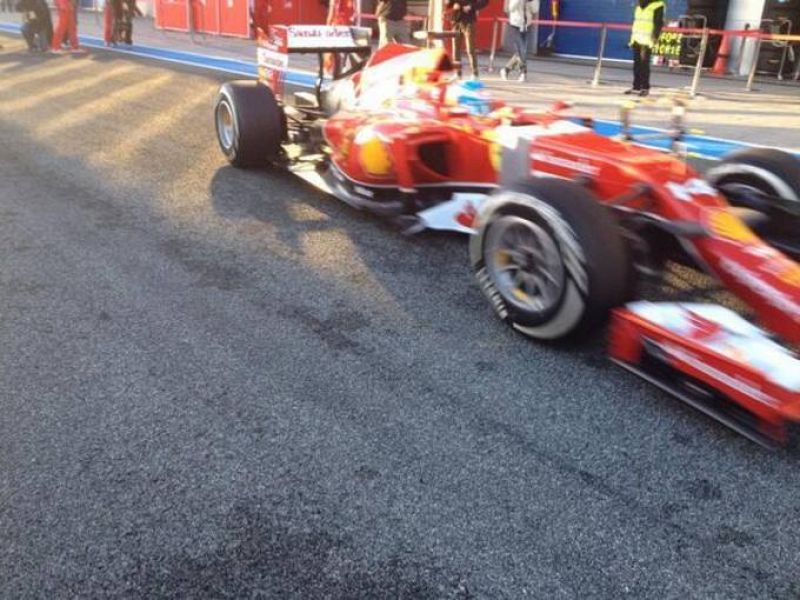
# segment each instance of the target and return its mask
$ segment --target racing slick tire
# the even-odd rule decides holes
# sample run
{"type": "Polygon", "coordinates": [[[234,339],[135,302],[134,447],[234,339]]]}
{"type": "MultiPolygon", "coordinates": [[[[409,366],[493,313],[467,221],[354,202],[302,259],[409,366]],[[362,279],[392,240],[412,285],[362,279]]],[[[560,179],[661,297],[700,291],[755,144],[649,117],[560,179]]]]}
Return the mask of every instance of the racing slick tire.
{"type": "Polygon", "coordinates": [[[219,91],[215,107],[215,122],[218,142],[222,151],[233,166],[242,168],[267,166],[278,158],[281,152],[281,145],[285,136],[285,116],[271,89],[262,83],[255,81],[234,81],[223,84],[219,91]]]}
{"type": "MultiPolygon", "coordinates": [[[[788,153],[776,149],[755,147],[733,152],[706,173],[707,180],[726,196],[732,204],[758,210],[767,216],[767,222],[757,229],[767,241],[773,242],[777,240],[790,241],[800,239],[800,159],[788,153]]],[[[800,242],[797,249],[800,252],[800,242]]]]}
{"type": "Polygon", "coordinates": [[[613,214],[588,190],[573,182],[550,178],[536,178],[523,181],[499,191],[490,198],[479,218],[480,227],[470,244],[471,261],[481,288],[500,317],[523,334],[539,340],[554,340],[580,337],[590,332],[604,321],[613,307],[623,304],[629,292],[631,266],[627,248],[613,214]]]}

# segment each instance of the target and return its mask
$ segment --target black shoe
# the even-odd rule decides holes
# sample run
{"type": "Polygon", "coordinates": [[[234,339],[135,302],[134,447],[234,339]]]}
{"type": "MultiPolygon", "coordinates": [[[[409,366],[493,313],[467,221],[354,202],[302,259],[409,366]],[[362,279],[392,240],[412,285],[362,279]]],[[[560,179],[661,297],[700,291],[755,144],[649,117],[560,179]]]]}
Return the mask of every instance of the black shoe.
{"type": "Polygon", "coordinates": [[[649,89],[643,89],[638,92],[638,95],[641,97],[645,97],[649,96],[649,89]]]}
{"type": "Polygon", "coordinates": [[[638,94],[642,91],[636,88],[631,88],[626,90],[623,93],[626,95],[638,94]]]}

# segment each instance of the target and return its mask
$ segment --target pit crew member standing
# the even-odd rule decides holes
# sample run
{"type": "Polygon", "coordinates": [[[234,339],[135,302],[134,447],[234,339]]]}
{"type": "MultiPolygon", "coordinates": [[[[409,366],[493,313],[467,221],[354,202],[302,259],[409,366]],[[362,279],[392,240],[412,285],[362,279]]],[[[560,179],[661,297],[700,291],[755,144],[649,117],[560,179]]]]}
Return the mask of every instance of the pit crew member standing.
{"type": "Polygon", "coordinates": [[[24,21],[21,31],[30,51],[47,51],[51,46],[53,34],[53,30],[49,7],[47,5],[44,0],[20,0],[16,6],[16,10],[22,13],[24,21]]]}
{"type": "Polygon", "coordinates": [[[540,4],[539,0],[504,0],[504,11],[508,19],[508,34],[514,48],[514,53],[506,65],[500,71],[501,78],[507,80],[509,75],[515,68],[519,70],[518,82],[526,81],[527,75],[527,40],[528,28],[531,22],[539,12],[540,4]]]}
{"type": "Polygon", "coordinates": [[[633,52],[634,66],[634,76],[633,87],[624,93],[629,94],[638,93],[639,97],[649,95],[650,83],[650,67],[653,47],[660,34],[664,24],[664,16],[666,4],[663,0],[639,0],[635,9],[630,41],[630,46],[633,52]]]}
{"type": "Polygon", "coordinates": [[[118,39],[119,23],[122,16],[122,5],[121,0],[106,0],[104,8],[104,41],[106,46],[116,46],[118,39]]]}
{"type": "Polygon", "coordinates": [[[465,46],[469,61],[473,79],[478,79],[478,69],[475,42],[477,13],[488,4],[488,0],[448,0],[447,6],[451,11],[451,17],[453,24],[453,31],[458,34],[454,41],[455,45],[454,59],[460,63],[462,55],[462,45],[465,46]]]}
{"type": "Polygon", "coordinates": [[[121,9],[120,12],[120,17],[118,22],[117,35],[120,41],[127,45],[132,45],[133,21],[136,16],[143,16],[137,5],[135,0],[120,0],[121,9]]]}
{"type": "Polygon", "coordinates": [[[378,0],[375,11],[378,22],[379,32],[379,48],[391,42],[406,44],[410,43],[409,33],[407,23],[403,20],[407,13],[407,4],[406,0],[378,0]]]}
{"type": "Polygon", "coordinates": [[[79,46],[78,41],[75,9],[71,0],[55,0],[59,18],[53,38],[52,51],[56,53],[63,53],[62,46],[65,37],[69,38],[70,47],[73,52],[82,50],[79,46]]]}

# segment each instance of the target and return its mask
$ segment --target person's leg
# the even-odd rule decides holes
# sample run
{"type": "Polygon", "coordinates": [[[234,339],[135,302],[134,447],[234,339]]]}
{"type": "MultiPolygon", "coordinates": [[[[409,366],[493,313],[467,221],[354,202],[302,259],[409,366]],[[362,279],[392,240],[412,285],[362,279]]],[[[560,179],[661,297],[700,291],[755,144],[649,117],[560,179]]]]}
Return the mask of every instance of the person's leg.
{"type": "Polygon", "coordinates": [[[119,43],[122,37],[123,31],[123,8],[121,0],[108,0],[111,2],[113,17],[113,38],[115,43],[119,43]]]}
{"type": "Polygon", "coordinates": [[[520,77],[523,81],[527,75],[527,35],[528,29],[524,30],[520,30],[516,42],[517,46],[516,50],[519,57],[519,63],[520,77]]]}
{"type": "Polygon", "coordinates": [[[64,8],[68,4],[68,0],[61,0],[57,2],[58,20],[55,30],[51,46],[52,50],[57,52],[61,50],[65,34],[67,30],[67,17],[66,12],[71,9],[64,8]]]}
{"type": "Polygon", "coordinates": [[[104,7],[104,41],[107,46],[115,43],[114,28],[114,17],[110,1],[106,1],[104,7]]]}
{"type": "Polygon", "coordinates": [[[69,19],[67,25],[67,32],[69,37],[70,45],[72,49],[77,49],[79,45],[77,34],[77,14],[70,1],[69,6],[69,19]]]}
{"type": "Polygon", "coordinates": [[[32,50],[44,52],[49,48],[49,44],[46,35],[44,24],[40,18],[34,18],[31,23],[31,41],[33,45],[32,50]]]}
{"type": "Polygon", "coordinates": [[[43,52],[51,48],[53,37],[53,26],[49,9],[42,12],[42,38],[41,43],[43,52]]]}
{"type": "Polygon", "coordinates": [[[388,35],[388,21],[386,17],[379,17],[378,20],[379,38],[379,42],[378,47],[380,48],[384,46],[389,42],[388,35]]]}
{"type": "Polygon", "coordinates": [[[518,38],[520,34],[520,29],[510,24],[508,26],[508,35],[515,53],[510,58],[501,72],[502,76],[504,70],[506,75],[519,65],[519,61],[518,38]]]}
{"type": "Polygon", "coordinates": [[[640,56],[641,66],[641,77],[640,82],[642,91],[649,91],[650,87],[650,76],[651,64],[652,48],[648,46],[641,46],[641,52],[640,56]]]}
{"type": "Polygon", "coordinates": [[[464,30],[465,28],[464,36],[466,51],[468,55],[473,78],[477,78],[479,76],[476,50],[475,37],[476,25],[475,21],[470,23],[464,24],[464,30]]]}
{"type": "Polygon", "coordinates": [[[27,46],[30,51],[34,51],[36,47],[34,42],[34,38],[33,21],[27,21],[22,25],[21,29],[21,33],[26,42],[27,46]]]}
{"type": "Polygon", "coordinates": [[[634,43],[632,47],[633,61],[633,80],[632,91],[638,91],[641,89],[641,52],[639,44],[634,43]]]}
{"type": "Polygon", "coordinates": [[[124,4],[122,12],[121,37],[124,44],[132,45],[132,20],[133,16],[127,4],[124,4]]]}
{"type": "Polygon", "coordinates": [[[452,52],[454,61],[458,64],[458,75],[461,76],[463,72],[461,63],[462,59],[462,47],[463,39],[465,36],[462,23],[454,23],[453,30],[456,34],[452,41],[453,47],[453,52],[452,52]]]}

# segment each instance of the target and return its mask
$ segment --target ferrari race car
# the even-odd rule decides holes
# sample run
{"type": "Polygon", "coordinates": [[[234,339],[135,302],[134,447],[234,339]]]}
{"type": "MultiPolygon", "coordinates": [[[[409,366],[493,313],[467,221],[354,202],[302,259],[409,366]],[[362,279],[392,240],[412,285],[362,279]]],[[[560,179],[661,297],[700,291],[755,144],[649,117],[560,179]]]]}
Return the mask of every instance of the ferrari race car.
{"type": "Polygon", "coordinates": [[[522,333],[537,340],[554,340],[586,333],[612,315],[611,354],[615,361],[759,441],[784,441],[788,424],[800,421],[800,360],[786,344],[800,344],[800,267],[791,256],[800,257],[800,162],[792,155],[771,149],[750,148],[730,156],[701,177],[680,155],[683,106],[677,102],[671,131],[674,152],[653,151],[625,132],[617,139],[596,134],[591,120],[570,115],[562,103],[543,113],[514,107],[492,98],[478,83],[460,81],[445,51],[392,44],[370,53],[369,30],[338,26],[272,26],[258,41],[259,81],[232,81],[221,86],[214,113],[220,147],[232,165],[282,167],[351,205],[397,221],[408,234],[430,228],[470,233],[470,256],[479,284],[498,316],[522,333]],[[740,300],[770,335],[727,309],[705,305],[632,303],[641,276],[662,272],[668,261],[691,266],[710,275],[740,300]],[[289,69],[290,56],[316,53],[320,67],[316,76],[289,69]]]}

